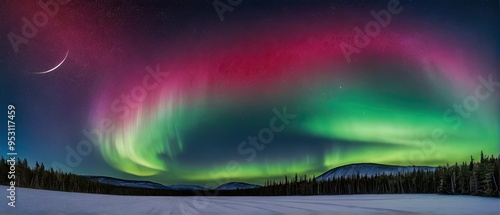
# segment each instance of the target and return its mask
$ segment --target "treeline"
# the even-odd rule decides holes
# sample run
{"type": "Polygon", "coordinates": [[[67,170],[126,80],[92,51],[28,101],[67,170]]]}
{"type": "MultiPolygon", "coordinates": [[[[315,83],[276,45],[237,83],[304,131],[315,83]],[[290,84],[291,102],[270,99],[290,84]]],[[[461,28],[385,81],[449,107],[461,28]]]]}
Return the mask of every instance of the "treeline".
{"type": "Polygon", "coordinates": [[[306,176],[300,178],[297,176],[292,180],[284,179],[286,180],[278,182],[270,181],[266,182],[266,186],[261,188],[262,195],[328,195],[351,194],[391,194],[414,193],[435,193],[437,185],[433,172],[417,170],[410,173],[402,173],[395,175],[362,176],[359,174],[348,177],[343,177],[319,181],[314,177],[307,179],[306,176]]]}
{"type": "MultiPolygon", "coordinates": [[[[294,175],[296,176],[290,179],[286,177],[280,181],[266,181],[264,186],[254,189],[219,191],[212,190],[206,191],[189,191],[167,190],[148,189],[121,187],[100,183],[85,177],[52,169],[46,169],[43,164],[36,163],[34,167],[30,168],[26,159],[16,161],[16,187],[20,187],[75,192],[124,195],[156,195],[175,196],[198,195],[248,196],[301,195],[327,195],[350,194],[392,194],[415,193],[430,193],[485,196],[492,197],[500,197],[500,157],[486,156],[481,152],[480,161],[475,161],[471,156],[471,162],[437,167],[434,171],[423,171],[415,168],[412,172],[401,173],[394,175],[380,175],[370,176],[358,174],[351,176],[319,181],[312,177],[294,175]]],[[[2,157],[0,164],[0,184],[7,185],[11,182],[7,177],[9,169],[8,161],[2,157]]]]}
{"type": "Polygon", "coordinates": [[[499,188],[500,184],[500,155],[496,158],[493,156],[486,158],[481,150],[480,162],[474,162],[474,160],[471,156],[471,160],[469,164],[463,163],[460,165],[456,164],[452,166],[447,165],[447,166],[438,168],[436,172],[439,182],[437,193],[444,194],[476,195],[481,196],[493,196],[500,197],[500,192],[499,188]]]}
{"type": "Polygon", "coordinates": [[[234,191],[232,194],[237,195],[326,195],[351,194],[392,194],[415,193],[430,193],[447,194],[470,195],[493,197],[500,197],[500,156],[496,157],[485,157],[481,150],[481,157],[479,162],[474,162],[473,157],[469,163],[441,166],[432,171],[413,170],[412,172],[400,173],[396,175],[382,175],[370,176],[357,174],[352,176],[346,177],[335,178],[327,180],[317,181],[315,177],[307,178],[307,176],[299,177],[297,175],[292,179],[285,178],[283,181],[267,181],[263,187],[251,190],[234,191]]]}
{"type": "MultiPolygon", "coordinates": [[[[89,193],[123,195],[136,195],[161,196],[194,195],[192,191],[163,190],[120,187],[101,183],[95,180],[88,179],[88,178],[70,173],[66,173],[52,168],[46,169],[43,163],[39,165],[38,161],[33,168],[30,168],[26,159],[21,160],[17,159],[15,166],[15,188],[19,187],[59,191],[89,193]]],[[[0,161],[0,185],[9,185],[12,180],[8,178],[8,173],[10,170],[10,166],[9,161],[2,157],[0,161]]]]}

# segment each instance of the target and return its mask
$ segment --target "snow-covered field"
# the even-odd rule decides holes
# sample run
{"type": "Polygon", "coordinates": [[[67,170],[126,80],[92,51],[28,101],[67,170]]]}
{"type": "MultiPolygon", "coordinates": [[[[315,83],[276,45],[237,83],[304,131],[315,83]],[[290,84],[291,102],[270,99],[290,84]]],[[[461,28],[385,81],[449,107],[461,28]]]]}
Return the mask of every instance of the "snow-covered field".
{"type": "MultiPolygon", "coordinates": [[[[469,196],[452,196],[428,194],[371,195],[304,196],[272,197],[156,197],[122,196],[87,194],[16,188],[16,207],[12,208],[7,205],[8,199],[4,197],[0,207],[0,214],[201,214],[229,214],[233,215],[242,214],[370,214],[413,214],[417,213],[432,214],[500,214],[500,199],[469,196]]],[[[0,190],[7,196],[6,186],[0,186],[0,190]]]]}

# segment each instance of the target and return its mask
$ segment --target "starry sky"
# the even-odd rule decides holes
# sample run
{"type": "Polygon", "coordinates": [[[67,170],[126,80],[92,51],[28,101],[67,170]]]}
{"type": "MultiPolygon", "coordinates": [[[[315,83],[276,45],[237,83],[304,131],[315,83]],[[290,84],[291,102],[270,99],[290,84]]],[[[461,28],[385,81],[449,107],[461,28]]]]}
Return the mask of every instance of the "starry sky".
{"type": "MultiPolygon", "coordinates": [[[[76,174],[112,176],[127,179],[148,180],[166,184],[195,184],[211,187],[230,181],[240,181],[261,184],[267,179],[280,179],[287,175],[316,175],[340,165],[366,162],[399,165],[437,165],[466,161],[481,150],[490,155],[499,155],[500,87],[490,84],[499,79],[500,21],[499,4],[495,1],[335,1],[289,1],[279,0],[257,1],[119,1],[73,1],[47,5],[24,1],[7,1],[0,4],[0,32],[3,36],[0,45],[0,94],[2,110],[9,104],[16,105],[17,151],[19,156],[76,174]],[[38,74],[59,64],[68,53],[62,65],[50,73],[38,74]],[[14,34],[21,42],[13,43],[14,34]]],[[[0,149],[5,156],[6,142],[0,149]]],[[[6,138],[6,132],[0,132],[0,138],[6,138]]]]}

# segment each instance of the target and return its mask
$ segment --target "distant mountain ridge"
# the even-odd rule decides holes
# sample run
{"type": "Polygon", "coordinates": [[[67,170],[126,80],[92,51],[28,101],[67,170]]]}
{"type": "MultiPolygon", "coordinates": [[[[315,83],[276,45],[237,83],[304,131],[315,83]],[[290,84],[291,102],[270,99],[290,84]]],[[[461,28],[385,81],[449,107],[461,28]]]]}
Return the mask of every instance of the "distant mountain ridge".
{"type": "Polygon", "coordinates": [[[197,185],[169,185],[166,187],[168,187],[174,190],[211,190],[208,188],[197,185]]]}
{"type": "Polygon", "coordinates": [[[91,180],[95,180],[101,183],[106,184],[117,186],[126,187],[138,188],[153,189],[177,190],[208,190],[208,188],[196,185],[171,185],[167,186],[157,183],[148,181],[144,181],[128,180],[104,176],[84,176],[91,180]]]}
{"type": "MultiPolygon", "coordinates": [[[[327,171],[316,178],[316,180],[329,180],[329,179],[352,176],[359,174],[361,176],[374,176],[383,174],[387,175],[417,171],[435,171],[436,167],[422,166],[402,166],[368,163],[359,163],[355,164],[351,164],[337,167],[327,171]]],[[[101,183],[108,184],[116,186],[137,188],[152,189],[179,190],[228,190],[249,189],[253,189],[261,187],[260,185],[251,184],[243,182],[231,182],[220,185],[214,189],[211,189],[196,185],[168,185],[168,186],[153,182],[145,181],[127,180],[104,176],[84,176],[91,180],[95,180],[101,183]]]]}
{"type": "MultiPolygon", "coordinates": [[[[168,185],[168,186],[153,182],[147,181],[143,181],[120,179],[111,177],[103,176],[83,176],[91,180],[95,180],[101,183],[106,184],[117,186],[126,187],[136,188],[153,189],[178,190],[211,190],[211,189],[196,185],[168,185]]],[[[252,189],[257,188],[262,186],[258,185],[241,182],[228,182],[230,183],[222,184],[213,190],[227,190],[248,189],[252,189]]]]}
{"type": "Polygon", "coordinates": [[[351,164],[338,167],[332,169],[315,178],[318,180],[327,180],[335,178],[339,178],[342,176],[346,177],[356,175],[359,173],[360,176],[365,176],[365,175],[369,176],[384,175],[382,174],[389,175],[394,175],[400,173],[406,173],[414,171],[435,171],[436,167],[422,166],[401,166],[380,164],[370,163],[359,163],[355,164],[351,164]]]}
{"type": "Polygon", "coordinates": [[[138,188],[155,189],[172,189],[164,185],[157,183],[148,181],[144,181],[128,180],[104,176],[83,176],[91,180],[95,180],[101,183],[106,184],[117,186],[126,187],[138,188]]]}
{"type": "Polygon", "coordinates": [[[217,190],[229,190],[246,189],[252,189],[262,187],[259,185],[252,184],[241,182],[230,182],[221,185],[214,189],[217,190]]]}

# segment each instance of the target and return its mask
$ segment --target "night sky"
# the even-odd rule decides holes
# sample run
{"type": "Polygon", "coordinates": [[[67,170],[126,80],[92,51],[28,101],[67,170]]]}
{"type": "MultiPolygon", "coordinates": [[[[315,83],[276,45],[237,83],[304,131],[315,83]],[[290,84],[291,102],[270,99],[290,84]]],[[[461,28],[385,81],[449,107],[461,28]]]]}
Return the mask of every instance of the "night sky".
{"type": "MultiPolygon", "coordinates": [[[[402,1],[398,4],[387,1],[292,1],[277,0],[257,1],[215,1],[218,7],[231,8],[220,17],[212,1],[75,1],[50,6],[46,24],[40,14],[48,14],[37,1],[3,1],[0,5],[0,67],[0,106],[5,110],[8,104],[16,105],[17,149],[19,157],[78,174],[111,176],[127,179],[149,180],[167,184],[194,184],[213,186],[233,180],[261,184],[267,179],[279,179],[296,174],[313,176],[340,165],[367,162],[400,165],[438,165],[467,161],[482,150],[489,155],[499,155],[499,134],[500,86],[486,87],[488,81],[499,81],[500,17],[498,1],[402,1]],[[34,16],[39,18],[36,33],[26,31],[22,17],[32,23],[34,16]],[[383,10],[391,14],[390,21],[374,18],[383,10]],[[12,34],[24,38],[26,43],[11,44],[12,34]],[[67,56],[64,63],[51,72],[39,74],[59,64],[67,56]],[[360,32],[370,40],[360,39],[360,32]]],[[[0,150],[5,157],[7,143],[3,141],[0,150]]],[[[0,138],[6,138],[6,132],[0,132],[0,138]]]]}

